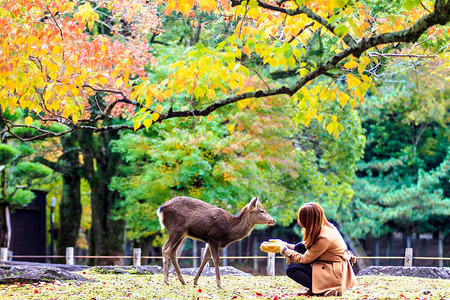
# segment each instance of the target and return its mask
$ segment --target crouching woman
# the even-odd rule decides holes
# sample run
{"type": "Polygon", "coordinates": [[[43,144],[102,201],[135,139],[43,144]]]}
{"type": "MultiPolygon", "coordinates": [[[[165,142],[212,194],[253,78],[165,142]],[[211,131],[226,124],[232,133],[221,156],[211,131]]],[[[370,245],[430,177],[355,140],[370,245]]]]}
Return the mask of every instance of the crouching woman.
{"type": "Polygon", "coordinates": [[[326,219],[323,208],[319,204],[311,202],[305,204],[299,209],[297,221],[300,227],[302,227],[303,241],[297,244],[289,244],[281,240],[273,240],[261,243],[261,250],[268,252],[279,252],[285,256],[287,267],[286,272],[287,276],[309,289],[302,295],[309,296],[341,296],[344,290],[353,287],[356,283],[355,275],[351,265],[357,260],[348,249],[343,238],[337,228],[326,219]]]}

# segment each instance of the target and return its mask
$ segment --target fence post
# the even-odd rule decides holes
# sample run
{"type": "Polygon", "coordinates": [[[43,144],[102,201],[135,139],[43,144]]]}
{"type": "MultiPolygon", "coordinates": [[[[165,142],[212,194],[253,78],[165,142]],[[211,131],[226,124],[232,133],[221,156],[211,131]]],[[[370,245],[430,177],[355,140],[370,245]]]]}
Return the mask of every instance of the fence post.
{"type": "MultiPolygon", "coordinates": [[[[201,261],[202,263],[205,255],[205,253],[206,247],[202,248],[201,249],[201,261]]],[[[208,261],[205,265],[205,267],[209,267],[209,263],[208,261]]]]}
{"type": "Polygon", "coordinates": [[[223,266],[227,266],[229,264],[227,264],[228,262],[226,257],[228,256],[227,253],[227,247],[223,248],[223,258],[224,256],[223,261],[223,266]]]}
{"type": "Polygon", "coordinates": [[[267,259],[267,266],[266,271],[267,269],[267,275],[270,276],[275,276],[275,253],[270,253],[269,251],[267,259]]]}
{"type": "Polygon", "coordinates": [[[133,265],[134,267],[141,266],[141,248],[133,248],[133,265]]]}
{"type": "Polygon", "coordinates": [[[74,248],[72,247],[67,247],[66,250],[66,265],[74,265],[74,248]]]}
{"type": "MultiPolygon", "coordinates": [[[[193,257],[196,257],[198,255],[197,252],[198,252],[197,249],[197,240],[193,240],[193,257]]],[[[193,260],[193,268],[196,268],[197,266],[197,259],[195,258],[193,260]]]]}
{"type": "MultiPolygon", "coordinates": [[[[441,259],[443,256],[443,245],[444,237],[441,230],[440,232],[439,230],[438,239],[438,255],[441,259]]],[[[443,260],[439,260],[439,267],[442,268],[443,266],[443,260]]]]}
{"type": "Polygon", "coordinates": [[[8,260],[8,248],[1,248],[0,251],[0,261],[4,262],[8,260]]]}
{"type": "MultiPolygon", "coordinates": [[[[253,241],[253,256],[257,256],[259,248],[258,246],[258,242],[256,238],[253,241]]],[[[258,259],[255,258],[253,261],[253,269],[255,274],[259,273],[258,272],[258,259]]]]}
{"type": "Polygon", "coordinates": [[[405,251],[405,259],[404,266],[407,267],[412,267],[412,260],[413,252],[413,248],[406,248],[405,251]]]}

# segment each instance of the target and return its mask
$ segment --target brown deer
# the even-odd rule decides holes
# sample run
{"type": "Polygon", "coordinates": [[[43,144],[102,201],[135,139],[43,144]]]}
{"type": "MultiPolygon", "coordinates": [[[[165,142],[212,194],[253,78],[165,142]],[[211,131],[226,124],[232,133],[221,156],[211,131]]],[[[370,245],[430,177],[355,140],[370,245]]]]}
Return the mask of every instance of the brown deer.
{"type": "Polygon", "coordinates": [[[205,242],[207,243],[205,254],[200,266],[194,278],[194,285],[196,285],[203,269],[206,264],[212,256],[215,268],[216,280],[218,288],[221,289],[221,285],[219,269],[219,248],[222,248],[249,235],[256,224],[271,225],[275,224],[274,219],[268,214],[259,201],[259,197],[254,197],[248,204],[244,206],[237,216],[234,216],[225,210],[212,205],[200,200],[183,196],[171,199],[158,208],[157,213],[162,229],[167,228],[169,237],[162,249],[164,277],[164,283],[169,284],[169,258],[173,265],[180,281],[183,285],[186,284],[181,273],[176,256],[178,248],[183,240],[187,237],[205,242]]]}

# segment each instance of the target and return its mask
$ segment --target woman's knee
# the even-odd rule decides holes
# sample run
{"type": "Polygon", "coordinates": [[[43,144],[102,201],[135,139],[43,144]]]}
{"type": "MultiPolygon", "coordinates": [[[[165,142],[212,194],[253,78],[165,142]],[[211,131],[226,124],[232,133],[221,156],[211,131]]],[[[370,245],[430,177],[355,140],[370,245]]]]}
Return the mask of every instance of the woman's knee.
{"type": "Polygon", "coordinates": [[[286,269],[286,275],[291,278],[292,278],[293,274],[296,272],[294,267],[291,265],[289,265],[286,269]]]}
{"type": "Polygon", "coordinates": [[[286,275],[291,279],[304,286],[308,288],[312,287],[312,271],[310,266],[308,265],[296,264],[290,264],[286,269],[286,275]]]}

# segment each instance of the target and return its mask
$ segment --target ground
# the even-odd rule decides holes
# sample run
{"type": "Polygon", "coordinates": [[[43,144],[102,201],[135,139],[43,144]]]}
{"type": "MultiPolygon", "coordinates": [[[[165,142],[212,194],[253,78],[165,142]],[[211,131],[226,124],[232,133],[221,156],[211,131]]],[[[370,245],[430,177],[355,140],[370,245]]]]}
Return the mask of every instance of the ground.
{"type": "MultiPolygon", "coordinates": [[[[0,285],[0,299],[281,299],[303,299],[296,294],[305,289],[285,276],[221,276],[223,289],[218,291],[216,287],[215,277],[201,276],[197,287],[192,284],[193,276],[184,276],[189,283],[183,287],[174,275],[170,276],[170,285],[163,284],[162,274],[150,275],[122,274],[100,274],[92,269],[78,272],[77,273],[93,281],[87,282],[77,282],[73,281],[25,284],[24,283],[4,284],[0,285]]],[[[429,279],[414,277],[401,277],[376,275],[378,276],[357,276],[358,285],[346,291],[342,297],[330,299],[399,299],[404,300],[409,299],[420,300],[425,299],[450,300],[450,279],[429,279]]]]}

